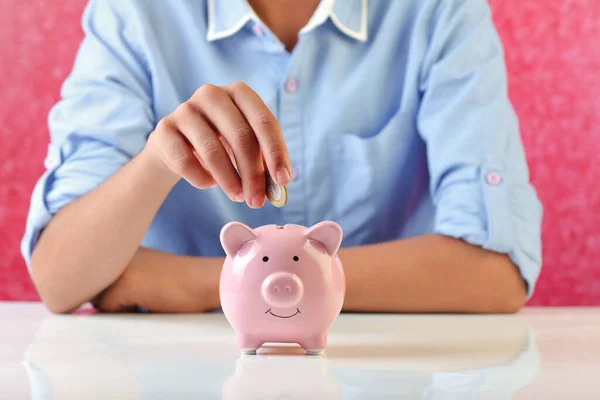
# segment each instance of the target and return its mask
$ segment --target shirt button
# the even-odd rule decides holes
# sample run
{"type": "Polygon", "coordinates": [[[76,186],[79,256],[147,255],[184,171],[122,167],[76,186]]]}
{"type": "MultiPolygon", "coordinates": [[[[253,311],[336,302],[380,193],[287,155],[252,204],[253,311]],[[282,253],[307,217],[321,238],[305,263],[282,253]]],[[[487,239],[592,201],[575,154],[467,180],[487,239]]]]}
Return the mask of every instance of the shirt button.
{"type": "Polygon", "coordinates": [[[490,172],[492,173],[488,173],[486,177],[486,181],[489,185],[494,186],[498,186],[502,182],[502,178],[500,174],[495,172],[490,172]]]}
{"type": "Polygon", "coordinates": [[[291,178],[292,180],[296,180],[298,177],[298,170],[296,168],[292,167],[291,172],[291,178]]]}
{"type": "Polygon", "coordinates": [[[264,36],[264,29],[257,23],[252,27],[253,31],[257,36],[262,37],[264,36]]]}
{"type": "Polygon", "coordinates": [[[58,165],[58,159],[54,156],[47,156],[44,161],[44,167],[47,169],[53,169],[57,167],[58,165]]]}
{"type": "Polygon", "coordinates": [[[286,91],[291,93],[295,92],[298,88],[298,80],[294,78],[288,78],[285,83],[285,89],[286,91]]]}

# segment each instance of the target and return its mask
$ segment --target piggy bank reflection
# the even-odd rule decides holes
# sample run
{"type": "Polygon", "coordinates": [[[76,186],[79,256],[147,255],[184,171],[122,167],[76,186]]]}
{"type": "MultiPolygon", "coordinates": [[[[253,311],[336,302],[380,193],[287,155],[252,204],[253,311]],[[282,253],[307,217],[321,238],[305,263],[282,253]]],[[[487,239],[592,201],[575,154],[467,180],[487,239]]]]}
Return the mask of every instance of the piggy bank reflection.
{"type": "Polygon", "coordinates": [[[278,400],[321,399],[333,400],[342,398],[339,383],[331,371],[326,358],[320,357],[296,357],[288,355],[277,355],[273,356],[265,355],[252,356],[242,355],[236,363],[236,372],[224,383],[222,391],[222,399],[263,400],[267,399],[278,400]]]}
{"type": "Polygon", "coordinates": [[[243,353],[252,354],[266,342],[297,343],[310,354],[319,354],[325,349],[327,341],[327,331],[341,311],[345,292],[345,278],[342,265],[337,255],[342,239],[342,230],[336,222],[324,221],[309,228],[291,224],[283,226],[268,225],[253,229],[239,222],[232,222],[224,226],[221,232],[221,243],[227,255],[222,270],[220,284],[220,296],[223,312],[236,333],[238,347],[243,353]]]}

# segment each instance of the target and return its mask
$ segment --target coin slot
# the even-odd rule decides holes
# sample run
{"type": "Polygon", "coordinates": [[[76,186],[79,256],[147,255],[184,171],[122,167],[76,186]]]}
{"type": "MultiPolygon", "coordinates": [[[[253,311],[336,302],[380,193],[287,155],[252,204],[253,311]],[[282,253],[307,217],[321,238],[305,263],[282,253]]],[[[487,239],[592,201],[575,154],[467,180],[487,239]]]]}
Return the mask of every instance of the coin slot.
{"type": "Polygon", "coordinates": [[[277,226],[276,229],[284,229],[284,226],[277,226]]]}

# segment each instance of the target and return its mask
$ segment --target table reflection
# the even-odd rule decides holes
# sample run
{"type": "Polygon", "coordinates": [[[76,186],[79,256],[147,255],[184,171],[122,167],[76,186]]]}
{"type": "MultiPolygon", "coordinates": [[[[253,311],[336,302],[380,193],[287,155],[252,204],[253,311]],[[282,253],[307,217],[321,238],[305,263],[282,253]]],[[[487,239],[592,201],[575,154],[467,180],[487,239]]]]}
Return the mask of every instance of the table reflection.
{"type": "Polygon", "coordinates": [[[539,371],[539,356],[533,332],[518,316],[393,316],[343,315],[329,333],[330,344],[324,356],[305,356],[299,347],[267,345],[255,356],[239,356],[232,331],[222,315],[177,316],[142,315],[89,315],[85,316],[51,316],[43,320],[34,340],[25,355],[24,365],[27,370],[33,399],[92,398],[120,398],[143,399],[174,398],[219,399],[375,399],[379,398],[442,399],[508,399],[535,379],[539,371]]]}
{"type": "Polygon", "coordinates": [[[320,356],[293,355],[293,353],[283,353],[276,355],[241,356],[237,361],[235,373],[223,384],[222,399],[227,400],[239,399],[258,400],[268,399],[279,400],[304,399],[341,399],[341,388],[329,365],[329,360],[320,356]]]}

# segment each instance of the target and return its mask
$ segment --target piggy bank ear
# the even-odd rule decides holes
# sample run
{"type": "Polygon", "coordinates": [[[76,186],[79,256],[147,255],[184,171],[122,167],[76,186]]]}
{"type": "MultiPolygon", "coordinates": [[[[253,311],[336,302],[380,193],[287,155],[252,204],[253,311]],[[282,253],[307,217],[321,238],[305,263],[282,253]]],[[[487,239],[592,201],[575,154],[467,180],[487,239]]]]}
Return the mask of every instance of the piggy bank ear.
{"type": "Polygon", "coordinates": [[[257,236],[256,232],[246,225],[239,222],[230,222],[223,227],[220,234],[220,238],[221,244],[227,255],[231,257],[234,257],[244,245],[251,241],[256,239],[257,236]]]}
{"type": "Polygon", "coordinates": [[[307,239],[316,241],[323,245],[328,254],[332,256],[336,255],[337,251],[338,251],[342,241],[343,233],[341,228],[337,223],[330,221],[324,221],[314,225],[306,230],[305,235],[307,239]]]}

